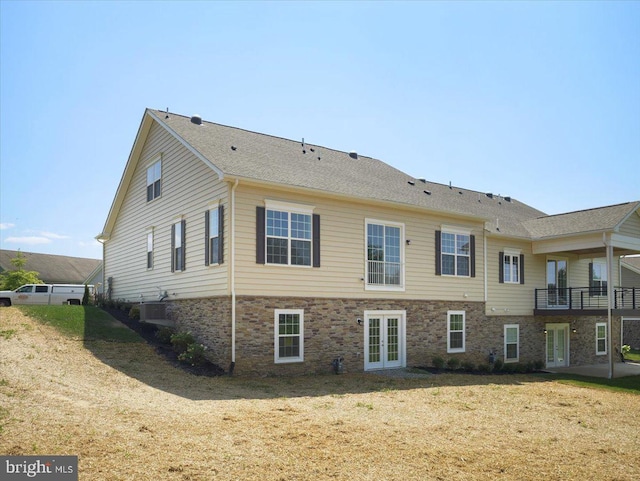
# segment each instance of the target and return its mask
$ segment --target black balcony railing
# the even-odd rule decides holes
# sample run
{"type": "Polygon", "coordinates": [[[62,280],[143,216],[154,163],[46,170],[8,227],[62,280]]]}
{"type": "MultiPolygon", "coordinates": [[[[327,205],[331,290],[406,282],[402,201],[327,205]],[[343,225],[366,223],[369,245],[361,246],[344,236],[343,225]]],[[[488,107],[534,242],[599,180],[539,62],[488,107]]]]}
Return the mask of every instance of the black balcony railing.
{"type": "MultiPolygon", "coordinates": [[[[569,309],[574,310],[602,310],[608,308],[608,298],[606,288],[594,287],[569,287],[563,288],[535,289],[535,310],[565,310],[569,309]]],[[[640,309],[640,288],[633,288],[615,287],[613,309],[624,309],[633,310],[640,309]]]]}

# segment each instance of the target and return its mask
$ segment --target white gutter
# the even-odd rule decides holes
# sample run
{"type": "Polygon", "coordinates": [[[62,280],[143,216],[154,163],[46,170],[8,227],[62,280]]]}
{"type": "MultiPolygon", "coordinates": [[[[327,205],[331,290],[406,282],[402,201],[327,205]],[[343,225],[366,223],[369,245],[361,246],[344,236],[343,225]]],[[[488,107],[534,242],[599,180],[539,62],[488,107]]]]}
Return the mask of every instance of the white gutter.
{"type": "Polygon", "coordinates": [[[230,216],[230,258],[230,276],[231,298],[232,303],[231,310],[232,319],[231,320],[232,325],[231,328],[231,363],[230,374],[233,374],[233,368],[235,367],[236,355],[236,303],[235,280],[235,208],[236,204],[235,199],[235,190],[239,183],[237,178],[231,188],[230,205],[231,203],[230,216]]]}
{"type": "Polygon", "coordinates": [[[613,289],[613,275],[612,277],[613,269],[613,248],[605,233],[603,233],[603,242],[606,248],[606,256],[608,283],[607,282],[608,324],[607,330],[609,357],[609,379],[613,379],[614,375],[614,359],[612,333],[612,305],[614,292],[613,289]]]}

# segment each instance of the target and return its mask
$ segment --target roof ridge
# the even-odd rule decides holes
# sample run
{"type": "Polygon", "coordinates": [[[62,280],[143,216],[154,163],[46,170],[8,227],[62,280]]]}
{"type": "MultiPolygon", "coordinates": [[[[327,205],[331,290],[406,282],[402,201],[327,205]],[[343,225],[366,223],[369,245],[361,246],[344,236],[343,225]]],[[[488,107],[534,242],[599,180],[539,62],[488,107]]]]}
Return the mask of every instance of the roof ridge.
{"type": "MultiPolygon", "coordinates": [[[[272,138],[294,143],[302,143],[298,140],[295,140],[280,136],[252,130],[211,121],[201,118],[202,122],[205,123],[235,130],[272,138]]],[[[324,149],[328,151],[343,153],[348,155],[350,152],[329,147],[324,146],[319,144],[309,143],[305,141],[303,144],[324,149]]],[[[164,111],[150,108],[148,109],[162,114],[178,116],[186,119],[190,119],[193,117],[169,111],[164,111]]],[[[380,160],[373,157],[358,153],[358,157],[380,160]]]]}
{"type": "Polygon", "coordinates": [[[589,208],[572,211],[555,214],[551,214],[539,217],[531,220],[544,219],[552,217],[556,217],[564,215],[574,214],[578,213],[604,209],[608,208],[621,206],[626,205],[639,204],[640,201],[629,201],[625,202],[603,206],[589,208]]]}

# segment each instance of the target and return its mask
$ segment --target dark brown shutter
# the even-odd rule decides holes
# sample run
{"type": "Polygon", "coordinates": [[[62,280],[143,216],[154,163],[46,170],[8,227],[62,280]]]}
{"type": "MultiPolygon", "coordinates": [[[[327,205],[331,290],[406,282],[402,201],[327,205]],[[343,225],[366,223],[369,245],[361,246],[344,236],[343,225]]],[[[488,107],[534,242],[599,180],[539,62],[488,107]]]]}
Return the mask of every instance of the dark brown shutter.
{"type": "Polygon", "coordinates": [[[210,259],[209,255],[210,247],[209,249],[210,235],[210,211],[206,209],[205,214],[205,243],[204,241],[205,249],[205,264],[206,266],[210,265],[210,259]]]}
{"type": "Polygon", "coordinates": [[[320,216],[317,214],[313,214],[312,221],[312,236],[313,240],[312,244],[313,254],[313,267],[320,267],[320,258],[321,260],[320,251],[320,216]]]}
{"type": "Polygon", "coordinates": [[[476,276],[475,263],[475,237],[474,235],[470,235],[470,274],[471,278],[476,276]]]}
{"type": "Polygon", "coordinates": [[[224,260],[224,206],[221,204],[218,208],[218,252],[218,259],[219,264],[223,264],[224,260]]]}
{"type": "Polygon", "coordinates": [[[175,224],[172,224],[171,227],[171,272],[175,272],[175,224]]]}
{"type": "Polygon", "coordinates": [[[182,260],[182,271],[186,270],[186,220],[182,220],[181,223],[181,231],[182,239],[181,237],[182,251],[182,256],[181,254],[182,260]]]}
{"type": "Polygon", "coordinates": [[[257,205],[256,210],[256,263],[261,264],[265,264],[265,208],[257,205]]]}
{"type": "Polygon", "coordinates": [[[520,254],[520,284],[525,284],[525,275],[524,258],[524,254],[520,254]]]}
{"type": "Polygon", "coordinates": [[[595,291],[596,291],[595,287],[593,269],[593,264],[594,263],[590,262],[588,267],[589,269],[589,296],[591,297],[595,295],[595,291]]]}
{"type": "Polygon", "coordinates": [[[499,283],[504,283],[504,252],[499,252],[499,283]]]}
{"type": "Polygon", "coordinates": [[[435,232],[435,271],[436,275],[441,275],[441,231],[437,230],[435,232]]]}

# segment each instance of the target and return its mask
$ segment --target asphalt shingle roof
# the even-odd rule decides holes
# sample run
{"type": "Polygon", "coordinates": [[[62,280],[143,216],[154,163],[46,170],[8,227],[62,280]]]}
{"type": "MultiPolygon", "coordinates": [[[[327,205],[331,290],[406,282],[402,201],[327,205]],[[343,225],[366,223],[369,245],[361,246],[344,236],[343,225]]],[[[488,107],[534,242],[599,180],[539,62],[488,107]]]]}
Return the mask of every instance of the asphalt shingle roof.
{"type": "MultiPolygon", "coordinates": [[[[24,269],[28,271],[35,271],[39,273],[39,278],[46,283],[59,283],[80,284],[84,283],[97,267],[101,264],[101,260],[94,259],[26,252],[21,252],[26,260],[24,269]]],[[[13,270],[16,268],[11,264],[11,260],[17,256],[19,251],[9,250],[0,250],[0,272],[13,270]]]]}
{"type": "Polygon", "coordinates": [[[485,193],[416,179],[397,169],[377,159],[359,155],[355,159],[348,153],[320,146],[249,131],[205,121],[200,126],[191,122],[190,117],[149,109],[156,119],[164,124],[223,172],[226,177],[245,179],[297,187],[358,198],[390,202],[427,209],[432,211],[474,217],[486,220],[492,230],[507,235],[529,237],[529,231],[520,223],[524,220],[537,218],[546,214],[512,198],[495,196],[488,197],[485,193]]]}

